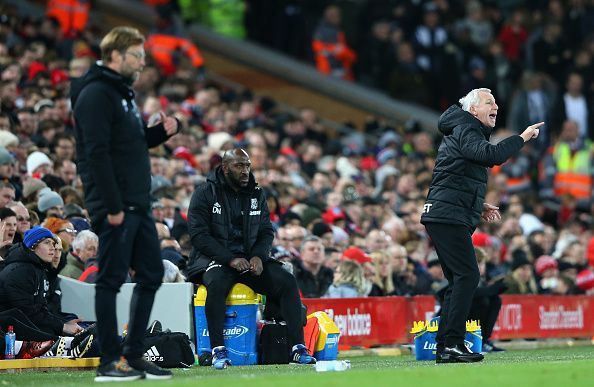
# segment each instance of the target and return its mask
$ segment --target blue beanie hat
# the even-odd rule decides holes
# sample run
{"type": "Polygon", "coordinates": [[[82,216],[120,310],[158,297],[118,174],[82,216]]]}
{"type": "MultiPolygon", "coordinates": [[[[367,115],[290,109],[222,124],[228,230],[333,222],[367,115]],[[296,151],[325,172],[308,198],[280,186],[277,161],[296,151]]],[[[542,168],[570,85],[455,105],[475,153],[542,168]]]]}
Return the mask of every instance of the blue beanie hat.
{"type": "Polygon", "coordinates": [[[46,228],[40,226],[36,226],[26,231],[24,235],[23,242],[26,247],[30,249],[36,244],[40,241],[47,238],[53,238],[53,233],[46,228]]]}

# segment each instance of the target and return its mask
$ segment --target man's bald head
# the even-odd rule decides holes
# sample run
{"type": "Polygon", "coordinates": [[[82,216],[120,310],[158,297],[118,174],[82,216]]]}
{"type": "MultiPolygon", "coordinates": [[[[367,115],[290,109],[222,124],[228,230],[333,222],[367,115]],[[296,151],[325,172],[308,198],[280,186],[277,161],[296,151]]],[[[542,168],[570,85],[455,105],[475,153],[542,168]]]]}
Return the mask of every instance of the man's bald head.
{"type": "Polygon", "coordinates": [[[236,149],[229,150],[225,152],[222,159],[222,163],[226,165],[240,158],[243,159],[247,158],[249,161],[249,156],[245,150],[241,148],[234,148],[236,149]]]}

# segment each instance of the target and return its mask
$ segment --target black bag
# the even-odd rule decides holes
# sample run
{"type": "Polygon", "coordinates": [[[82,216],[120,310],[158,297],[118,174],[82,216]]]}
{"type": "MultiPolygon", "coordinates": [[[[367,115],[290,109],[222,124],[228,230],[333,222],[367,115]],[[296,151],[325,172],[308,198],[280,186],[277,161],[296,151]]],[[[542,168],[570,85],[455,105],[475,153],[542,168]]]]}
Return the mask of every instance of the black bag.
{"type": "Polygon", "coordinates": [[[267,321],[263,326],[260,334],[259,345],[259,364],[288,364],[290,359],[290,349],[287,337],[288,330],[286,324],[282,323],[272,322],[267,321]]]}
{"type": "Polygon", "coordinates": [[[151,361],[163,368],[189,368],[194,364],[195,360],[194,353],[188,335],[181,332],[167,332],[161,332],[147,333],[144,340],[145,348],[144,356],[146,360],[151,361]]]}

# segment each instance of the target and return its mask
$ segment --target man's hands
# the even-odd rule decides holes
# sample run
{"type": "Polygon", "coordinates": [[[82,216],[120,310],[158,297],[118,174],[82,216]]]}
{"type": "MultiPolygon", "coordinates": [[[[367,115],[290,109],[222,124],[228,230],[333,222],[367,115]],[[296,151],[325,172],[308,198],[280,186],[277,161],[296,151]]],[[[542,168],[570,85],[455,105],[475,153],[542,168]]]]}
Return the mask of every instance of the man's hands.
{"type": "Polygon", "coordinates": [[[234,258],[230,263],[229,265],[234,269],[241,273],[242,272],[249,271],[250,269],[250,262],[246,261],[248,260],[244,258],[234,258]]]}
{"type": "Polygon", "coordinates": [[[78,319],[74,319],[65,323],[63,326],[63,333],[66,334],[70,335],[74,335],[82,331],[84,329],[77,324],[82,320],[78,319]]]}
{"type": "Polygon", "coordinates": [[[164,129],[168,136],[172,136],[178,132],[178,123],[176,119],[170,116],[166,116],[163,112],[160,112],[161,120],[163,123],[164,129]]]}
{"type": "Polygon", "coordinates": [[[482,219],[488,223],[492,223],[497,221],[501,219],[501,215],[499,211],[499,207],[486,203],[484,203],[483,207],[483,211],[481,215],[482,219]]]}
{"type": "Polygon", "coordinates": [[[260,257],[255,256],[251,258],[249,262],[244,258],[235,258],[231,261],[229,265],[234,269],[241,273],[247,272],[248,271],[257,276],[261,274],[263,270],[263,265],[262,261],[260,257]]]}
{"type": "Polygon", "coordinates": [[[544,126],[544,122],[540,122],[529,126],[519,135],[523,138],[524,142],[526,142],[533,138],[537,138],[539,134],[539,129],[543,124],[544,126]]]}
{"type": "Polygon", "coordinates": [[[250,269],[251,273],[257,276],[258,276],[262,273],[263,269],[263,265],[262,261],[260,257],[255,256],[250,259],[250,269]]]}
{"type": "Polygon", "coordinates": [[[162,110],[157,113],[153,114],[149,120],[148,125],[150,127],[157,125],[160,123],[162,123],[165,131],[168,136],[172,136],[178,133],[178,121],[172,116],[166,116],[162,110]]]}

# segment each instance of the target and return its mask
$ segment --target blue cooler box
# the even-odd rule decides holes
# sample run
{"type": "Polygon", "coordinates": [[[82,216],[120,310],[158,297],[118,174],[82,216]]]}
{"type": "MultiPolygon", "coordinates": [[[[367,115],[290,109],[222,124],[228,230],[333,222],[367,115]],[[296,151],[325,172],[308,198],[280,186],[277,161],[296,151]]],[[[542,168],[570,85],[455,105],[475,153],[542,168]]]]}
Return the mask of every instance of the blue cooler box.
{"type": "MultiPolygon", "coordinates": [[[[224,343],[229,353],[229,357],[233,365],[250,365],[257,364],[257,313],[260,302],[260,296],[247,286],[242,284],[235,284],[226,300],[226,313],[224,327],[224,343]]],[[[205,286],[199,286],[194,299],[194,306],[196,330],[196,344],[198,356],[204,352],[212,352],[210,341],[207,322],[205,314],[205,303],[207,292],[205,286]]]]}
{"type": "MultiPolygon", "coordinates": [[[[436,338],[439,321],[439,316],[426,323],[422,321],[414,323],[411,333],[415,334],[414,340],[416,360],[436,360],[436,338]]],[[[472,352],[477,353],[481,352],[482,348],[482,338],[480,326],[478,322],[474,320],[466,321],[466,328],[465,343],[472,352]]]]}

